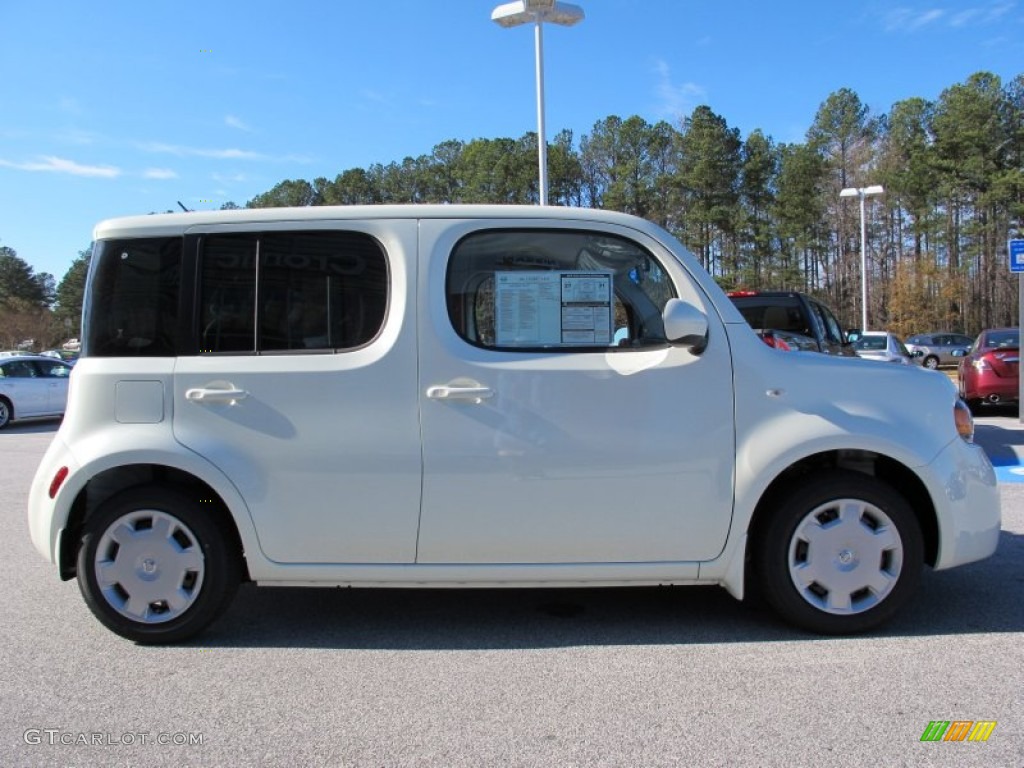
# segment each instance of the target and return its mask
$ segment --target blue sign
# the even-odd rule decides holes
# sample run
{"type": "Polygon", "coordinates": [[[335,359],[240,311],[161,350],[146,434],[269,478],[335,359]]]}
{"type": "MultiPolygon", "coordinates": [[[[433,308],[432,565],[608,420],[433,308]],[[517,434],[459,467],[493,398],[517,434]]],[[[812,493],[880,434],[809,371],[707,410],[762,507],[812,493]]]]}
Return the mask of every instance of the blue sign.
{"type": "Polygon", "coordinates": [[[1008,242],[1008,248],[1010,267],[1011,272],[1024,272],[1024,239],[1010,239],[1008,242]]]}

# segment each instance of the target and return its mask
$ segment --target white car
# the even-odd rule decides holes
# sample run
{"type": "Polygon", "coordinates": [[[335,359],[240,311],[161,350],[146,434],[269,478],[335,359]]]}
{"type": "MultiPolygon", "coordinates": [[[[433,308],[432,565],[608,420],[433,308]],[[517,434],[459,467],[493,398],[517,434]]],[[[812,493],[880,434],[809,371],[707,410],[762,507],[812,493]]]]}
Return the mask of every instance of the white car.
{"type": "Polygon", "coordinates": [[[83,350],[72,380],[68,413],[31,484],[28,522],[34,544],[64,578],[77,577],[87,604],[108,629],[141,643],[178,642],[201,631],[227,607],[240,580],[270,586],[448,587],[718,584],[740,599],[755,584],[781,615],[798,626],[824,633],[858,632],[888,619],[912,594],[924,565],[943,570],[992,554],[1001,530],[999,492],[993,468],[973,439],[973,421],[949,380],[920,370],[821,355],[781,355],[762,343],[713,280],[671,234],[642,219],[607,211],[511,206],[385,206],[246,210],[143,216],[98,224],[84,313],[83,350]]]}
{"type": "Polygon", "coordinates": [[[900,338],[893,333],[885,332],[866,331],[861,333],[852,345],[857,355],[865,359],[911,366],[921,364],[919,360],[910,353],[900,338]]]}
{"type": "Polygon", "coordinates": [[[40,356],[13,355],[0,357],[0,430],[14,421],[59,417],[65,412],[71,367],[62,361],[40,356]]]}

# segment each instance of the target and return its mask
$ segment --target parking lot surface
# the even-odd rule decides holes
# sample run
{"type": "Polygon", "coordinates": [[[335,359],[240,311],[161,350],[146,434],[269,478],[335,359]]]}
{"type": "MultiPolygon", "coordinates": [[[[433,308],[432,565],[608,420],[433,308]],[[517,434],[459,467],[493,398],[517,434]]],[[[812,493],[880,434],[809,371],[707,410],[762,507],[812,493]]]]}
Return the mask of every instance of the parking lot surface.
{"type": "Polygon", "coordinates": [[[856,638],[823,638],[790,629],[767,611],[740,604],[718,588],[442,591],[243,588],[229,612],[194,643],[177,647],[138,647],[108,632],[90,615],[74,583],[62,583],[29,543],[24,510],[29,480],[57,425],[16,425],[0,433],[0,535],[10,544],[0,576],[0,630],[2,634],[0,766],[865,766],[1024,766],[1024,470],[1024,432],[1015,414],[996,413],[978,419],[978,438],[999,468],[1003,497],[1003,533],[996,556],[978,564],[926,575],[912,605],[883,629],[856,638]],[[986,742],[920,740],[932,721],[996,722],[986,742]]]}

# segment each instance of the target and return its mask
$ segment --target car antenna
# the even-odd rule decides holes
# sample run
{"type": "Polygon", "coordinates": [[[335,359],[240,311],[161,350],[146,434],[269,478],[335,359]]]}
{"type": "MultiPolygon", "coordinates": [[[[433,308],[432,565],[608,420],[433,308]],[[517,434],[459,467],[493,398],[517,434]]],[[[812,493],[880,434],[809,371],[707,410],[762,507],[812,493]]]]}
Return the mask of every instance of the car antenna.
{"type": "Polygon", "coordinates": [[[181,202],[182,201],[177,201],[178,205],[181,207],[184,212],[192,212],[192,211],[184,206],[181,202]]]}

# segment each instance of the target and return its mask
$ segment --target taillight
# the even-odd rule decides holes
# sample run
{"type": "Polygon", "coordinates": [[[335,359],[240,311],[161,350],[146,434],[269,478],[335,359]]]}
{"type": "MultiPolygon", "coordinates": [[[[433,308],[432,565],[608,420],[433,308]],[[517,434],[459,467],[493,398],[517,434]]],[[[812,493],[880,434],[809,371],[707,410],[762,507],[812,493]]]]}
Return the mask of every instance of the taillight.
{"type": "Polygon", "coordinates": [[[54,499],[61,486],[69,474],[69,470],[67,466],[62,466],[55,474],[49,487],[49,498],[54,499]]]}
{"type": "Polygon", "coordinates": [[[765,333],[762,338],[767,345],[773,348],[783,351],[792,351],[792,348],[783,340],[770,333],[765,333]]]}

